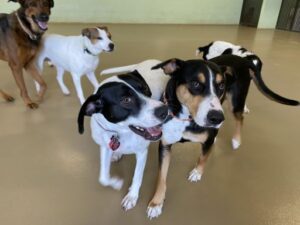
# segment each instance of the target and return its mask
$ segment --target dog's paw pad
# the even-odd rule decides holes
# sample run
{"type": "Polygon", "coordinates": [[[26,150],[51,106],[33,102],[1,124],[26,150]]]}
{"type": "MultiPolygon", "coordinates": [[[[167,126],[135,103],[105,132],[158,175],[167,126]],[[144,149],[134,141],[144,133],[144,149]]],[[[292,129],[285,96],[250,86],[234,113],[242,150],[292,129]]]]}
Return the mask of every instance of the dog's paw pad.
{"type": "Polygon", "coordinates": [[[113,153],[111,158],[111,162],[117,162],[121,159],[123,155],[119,153],[113,153]]]}
{"type": "Polygon", "coordinates": [[[162,210],[163,204],[155,205],[150,204],[150,206],[148,206],[147,211],[147,215],[150,220],[155,219],[153,218],[157,218],[162,214],[162,210]]]}
{"type": "Polygon", "coordinates": [[[123,199],[121,203],[122,206],[125,211],[127,211],[135,207],[138,199],[138,196],[132,195],[128,193],[123,199]]]}
{"type": "Polygon", "coordinates": [[[122,188],[123,184],[123,179],[118,178],[114,177],[113,178],[112,177],[110,181],[110,185],[113,189],[117,190],[120,190],[122,188]]]}
{"type": "Polygon", "coordinates": [[[191,182],[197,182],[201,180],[202,174],[196,169],[194,169],[190,172],[188,180],[191,182]]]}
{"type": "Polygon", "coordinates": [[[232,146],[233,150],[237,150],[240,146],[241,145],[240,141],[236,140],[237,139],[232,139],[232,146]]]}

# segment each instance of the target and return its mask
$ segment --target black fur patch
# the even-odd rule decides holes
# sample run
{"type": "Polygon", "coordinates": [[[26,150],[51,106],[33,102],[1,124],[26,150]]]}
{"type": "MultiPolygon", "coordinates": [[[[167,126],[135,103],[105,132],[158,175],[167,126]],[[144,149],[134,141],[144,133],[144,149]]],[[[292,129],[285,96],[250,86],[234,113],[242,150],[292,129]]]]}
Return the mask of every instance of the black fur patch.
{"type": "Polygon", "coordinates": [[[231,52],[233,52],[231,48],[227,48],[227,49],[223,51],[222,55],[231,54],[233,53],[231,52]]]}
{"type": "Polygon", "coordinates": [[[140,74],[139,72],[135,70],[135,71],[132,72],[127,74],[119,75],[118,74],[118,78],[124,81],[130,85],[137,91],[145,95],[146,96],[151,97],[152,95],[151,91],[148,85],[144,79],[140,74]]]}
{"type": "Polygon", "coordinates": [[[9,24],[7,16],[9,15],[6,14],[0,14],[0,30],[4,33],[6,32],[9,27],[9,24]]]}

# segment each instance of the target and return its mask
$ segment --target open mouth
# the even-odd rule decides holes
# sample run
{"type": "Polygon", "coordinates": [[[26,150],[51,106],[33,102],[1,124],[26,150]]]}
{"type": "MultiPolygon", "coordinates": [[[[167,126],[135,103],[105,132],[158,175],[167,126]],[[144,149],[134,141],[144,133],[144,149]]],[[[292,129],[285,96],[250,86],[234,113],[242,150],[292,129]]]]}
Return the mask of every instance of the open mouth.
{"type": "Polygon", "coordinates": [[[48,22],[38,20],[37,18],[33,18],[35,22],[42,31],[47,31],[48,29],[48,22]]]}
{"type": "Polygon", "coordinates": [[[143,137],[145,139],[151,141],[157,141],[161,138],[162,134],[162,130],[161,125],[156,126],[148,128],[137,126],[130,125],[129,127],[132,131],[138,135],[143,137]]]}

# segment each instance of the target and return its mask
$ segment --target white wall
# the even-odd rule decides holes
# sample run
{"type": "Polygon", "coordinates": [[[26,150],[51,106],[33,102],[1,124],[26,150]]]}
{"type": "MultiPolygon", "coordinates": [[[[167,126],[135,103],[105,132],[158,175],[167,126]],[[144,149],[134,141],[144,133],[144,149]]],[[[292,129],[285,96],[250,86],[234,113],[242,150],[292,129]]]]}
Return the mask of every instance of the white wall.
{"type": "MultiPolygon", "coordinates": [[[[187,24],[238,24],[242,5],[242,0],[54,0],[56,4],[50,21],[57,22],[90,22],[113,23],[164,23],[187,24]]],[[[5,0],[0,0],[0,6],[1,12],[9,12],[15,8],[16,8],[16,4],[11,2],[9,3],[5,0]]]]}

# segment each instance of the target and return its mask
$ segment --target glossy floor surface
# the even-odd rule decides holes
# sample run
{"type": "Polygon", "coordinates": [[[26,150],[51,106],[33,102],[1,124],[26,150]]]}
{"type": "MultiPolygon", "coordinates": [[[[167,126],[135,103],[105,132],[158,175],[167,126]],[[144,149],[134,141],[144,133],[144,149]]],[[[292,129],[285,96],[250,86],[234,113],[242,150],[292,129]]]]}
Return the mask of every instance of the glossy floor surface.
{"type": "MultiPolygon", "coordinates": [[[[184,224],[195,225],[293,225],[300,224],[300,109],[277,104],[265,98],[252,83],[247,103],[251,111],[245,118],[242,147],[237,151],[233,151],[230,143],[234,125],[230,112],[226,111],[226,122],[222,127],[202,180],[196,184],[192,184],[187,181],[188,172],[193,168],[199,153],[199,144],[177,144],[174,148],[172,161],[168,179],[168,188],[163,215],[158,219],[150,221],[146,217],[147,204],[154,190],[157,170],[157,144],[151,145],[139,201],[135,209],[125,213],[120,206],[121,199],[125,195],[133,173],[135,161],[134,156],[126,156],[120,162],[113,165],[112,173],[124,178],[125,182],[121,192],[100,186],[98,182],[99,160],[99,150],[97,145],[91,140],[89,128],[83,136],[77,133],[76,118],[80,106],[69,74],[64,77],[72,95],[64,97],[56,82],[54,69],[45,66],[44,76],[49,88],[44,102],[37,111],[31,111],[24,106],[7,64],[0,62],[1,88],[16,97],[15,103],[6,103],[0,99],[0,225],[111,225],[129,224],[180,225],[184,224]]],[[[239,44],[256,52],[264,62],[263,77],[268,85],[279,93],[291,98],[300,99],[300,33],[292,33],[283,31],[263,30],[237,26],[109,25],[116,47],[115,53],[100,55],[101,63],[97,73],[100,81],[99,71],[107,67],[131,64],[150,58],[165,59],[176,57],[184,59],[194,58],[196,47],[206,44],[213,40],[225,40],[239,44]]],[[[49,32],[68,34],[79,34],[82,28],[89,26],[84,24],[52,24],[49,32]]],[[[85,77],[83,83],[85,95],[92,93],[92,87],[85,77]]],[[[25,76],[32,97],[35,93],[33,83],[29,76],[25,76]]]]}

